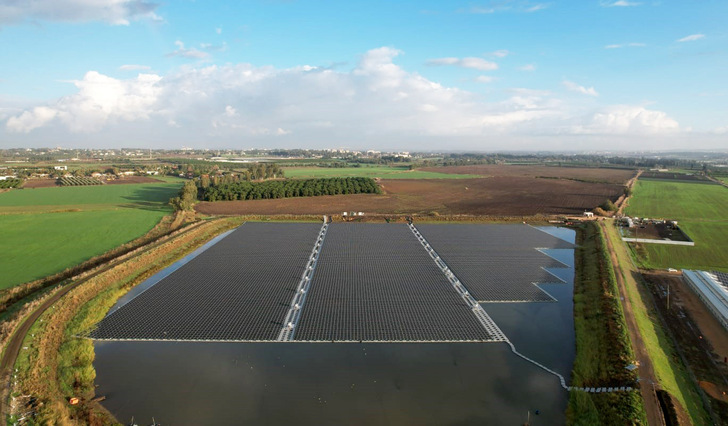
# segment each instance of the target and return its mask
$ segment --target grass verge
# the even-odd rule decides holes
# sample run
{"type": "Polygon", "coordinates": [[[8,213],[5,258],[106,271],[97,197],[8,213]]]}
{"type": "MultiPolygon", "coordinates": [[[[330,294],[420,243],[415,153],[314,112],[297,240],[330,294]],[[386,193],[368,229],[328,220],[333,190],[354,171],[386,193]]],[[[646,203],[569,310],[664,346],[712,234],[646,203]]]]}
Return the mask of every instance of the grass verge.
{"type": "Polygon", "coordinates": [[[113,417],[94,401],[94,386],[95,372],[92,364],[94,357],[93,343],[87,339],[76,337],[86,331],[103,317],[116,300],[134,286],[206,242],[215,235],[240,224],[240,219],[229,218],[210,221],[193,229],[172,236],[156,246],[144,249],[124,262],[90,279],[71,291],[45,312],[28,333],[16,362],[16,384],[13,390],[12,412],[17,416],[30,411],[34,412],[34,422],[41,424],[105,424],[114,423],[113,417]],[[82,403],[71,407],[66,401],[71,397],[79,397],[82,403]]]}
{"type": "MultiPolygon", "coordinates": [[[[610,260],[605,249],[605,242],[595,223],[589,222],[582,225],[577,235],[578,247],[575,252],[574,313],[576,341],[576,356],[573,369],[572,380],[574,386],[591,387],[635,386],[636,375],[625,368],[634,358],[610,260]]],[[[571,392],[567,409],[567,421],[573,425],[612,424],[647,424],[641,396],[638,390],[627,392],[599,394],[580,392],[571,392]]]]}
{"type": "Polygon", "coordinates": [[[626,284],[627,293],[631,303],[636,322],[653,366],[654,371],[660,386],[679,402],[686,411],[695,425],[705,425],[712,424],[709,417],[703,406],[695,384],[690,378],[689,374],[676,352],[671,339],[666,334],[652,305],[651,297],[643,282],[638,270],[634,266],[625,245],[621,240],[615,226],[609,223],[606,227],[620,263],[620,269],[626,284]]]}

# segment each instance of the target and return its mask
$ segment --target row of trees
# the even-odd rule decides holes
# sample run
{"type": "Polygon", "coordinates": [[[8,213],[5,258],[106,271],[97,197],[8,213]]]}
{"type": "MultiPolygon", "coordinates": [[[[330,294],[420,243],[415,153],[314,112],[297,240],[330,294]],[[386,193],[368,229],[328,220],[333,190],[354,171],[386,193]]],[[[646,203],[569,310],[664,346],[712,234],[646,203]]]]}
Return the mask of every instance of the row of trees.
{"type": "Polygon", "coordinates": [[[380,188],[373,179],[361,177],[348,177],[346,178],[330,178],[299,180],[285,180],[254,182],[244,181],[233,183],[209,186],[202,191],[202,199],[206,201],[241,200],[266,199],[313,196],[368,193],[381,193],[380,188]]]}
{"type": "Polygon", "coordinates": [[[0,189],[14,188],[19,187],[23,183],[23,179],[8,178],[10,179],[0,180],[0,189]]]}
{"type": "Polygon", "coordinates": [[[184,185],[180,191],[178,196],[170,199],[170,204],[177,210],[191,210],[198,197],[198,189],[197,185],[194,181],[190,180],[184,183],[184,185]]]}

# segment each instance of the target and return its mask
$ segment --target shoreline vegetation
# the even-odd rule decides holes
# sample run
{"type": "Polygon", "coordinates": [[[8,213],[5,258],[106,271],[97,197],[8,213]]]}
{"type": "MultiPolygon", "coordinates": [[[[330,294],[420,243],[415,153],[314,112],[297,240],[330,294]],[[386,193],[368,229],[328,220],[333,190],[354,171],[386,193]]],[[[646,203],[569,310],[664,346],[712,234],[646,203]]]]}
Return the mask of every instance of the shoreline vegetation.
{"type": "MultiPolygon", "coordinates": [[[[625,368],[635,359],[628,334],[614,274],[603,237],[595,223],[587,222],[577,228],[577,248],[575,252],[574,317],[576,344],[576,355],[572,372],[573,386],[588,387],[636,386],[637,375],[625,368]]],[[[629,392],[599,393],[571,392],[567,409],[567,422],[574,425],[595,424],[648,424],[639,388],[629,392]]]]}
{"type": "Polygon", "coordinates": [[[103,317],[118,299],[130,289],[200,246],[215,236],[240,224],[242,219],[225,218],[206,221],[197,226],[183,229],[170,235],[152,247],[142,247],[125,261],[82,283],[50,307],[31,328],[24,341],[22,350],[15,364],[17,385],[12,389],[11,407],[13,415],[29,409],[35,410],[35,421],[41,424],[73,424],[77,422],[88,424],[106,424],[115,423],[114,419],[98,402],[99,397],[94,394],[95,371],[92,364],[94,357],[93,343],[81,336],[103,317]],[[71,397],[79,398],[79,404],[74,406],[67,404],[71,397]]]}

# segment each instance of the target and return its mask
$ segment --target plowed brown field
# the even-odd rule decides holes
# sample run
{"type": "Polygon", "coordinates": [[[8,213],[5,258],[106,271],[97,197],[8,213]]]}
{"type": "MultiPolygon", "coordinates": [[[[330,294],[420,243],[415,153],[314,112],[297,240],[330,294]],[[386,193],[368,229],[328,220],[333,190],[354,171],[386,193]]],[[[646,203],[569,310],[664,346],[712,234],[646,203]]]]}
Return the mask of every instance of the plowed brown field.
{"type": "Polygon", "coordinates": [[[587,183],[563,179],[539,179],[531,177],[509,176],[499,176],[473,179],[443,180],[387,180],[382,182],[383,195],[364,194],[246,201],[202,202],[195,207],[200,213],[231,215],[254,214],[270,215],[275,214],[334,214],[346,211],[362,211],[368,213],[399,214],[426,214],[434,212],[441,214],[462,214],[511,216],[542,214],[576,214],[592,209],[608,198],[614,201],[622,192],[622,184],[587,183]]]}
{"type": "Polygon", "coordinates": [[[474,165],[472,166],[456,166],[424,168],[420,170],[444,173],[461,174],[469,174],[499,177],[522,177],[545,178],[555,179],[557,178],[579,180],[590,182],[612,183],[617,184],[624,184],[637,173],[635,170],[595,168],[557,167],[553,166],[511,165],[474,165]]]}

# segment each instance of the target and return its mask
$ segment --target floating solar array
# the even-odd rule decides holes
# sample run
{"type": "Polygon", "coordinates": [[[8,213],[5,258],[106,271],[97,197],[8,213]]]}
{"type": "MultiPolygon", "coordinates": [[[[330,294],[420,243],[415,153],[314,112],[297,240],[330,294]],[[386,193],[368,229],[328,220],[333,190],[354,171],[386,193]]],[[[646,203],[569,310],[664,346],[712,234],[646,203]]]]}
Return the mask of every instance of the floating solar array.
{"type": "Polygon", "coordinates": [[[91,334],[94,339],[137,340],[210,340],[243,341],[276,340],[297,286],[303,273],[320,229],[321,224],[246,223],[192,260],[105,318],[91,334]]]}
{"type": "Polygon", "coordinates": [[[295,331],[295,340],[310,341],[483,341],[504,340],[502,335],[491,335],[478,320],[471,309],[456,291],[407,226],[403,224],[330,224],[301,316],[295,331]]]}
{"type": "Polygon", "coordinates": [[[563,282],[558,278],[550,273],[544,268],[566,267],[561,263],[535,249],[537,248],[560,249],[574,248],[574,245],[535,228],[525,225],[474,225],[464,224],[432,225],[425,224],[415,226],[477,301],[491,302],[554,301],[552,297],[535,285],[537,283],[563,282]]]}
{"type": "Polygon", "coordinates": [[[559,281],[544,268],[565,266],[534,248],[574,248],[571,244],[532,227],[495,225],[420,225],[415,229],[403,224],[331,224],[323,229],[320,224],[246,223],[192,260],[106,317],[89,336],[96,339],[125,340],[276,341],[285,330],[289,339],[300,341],[508,341],[503,334],[471,296],[480,301],[544,301],[553,299],[532,283],[559,281]],[[425,250],[428,242],[436,252],[431,255],[425,250]],[[415,235],[418,230],[427,241],[420,242],[415,235]]]}

